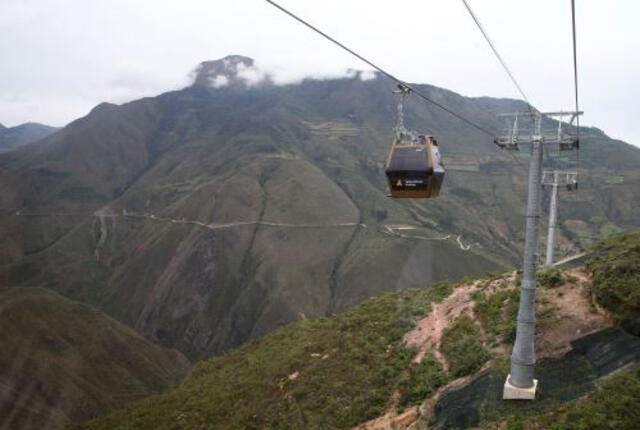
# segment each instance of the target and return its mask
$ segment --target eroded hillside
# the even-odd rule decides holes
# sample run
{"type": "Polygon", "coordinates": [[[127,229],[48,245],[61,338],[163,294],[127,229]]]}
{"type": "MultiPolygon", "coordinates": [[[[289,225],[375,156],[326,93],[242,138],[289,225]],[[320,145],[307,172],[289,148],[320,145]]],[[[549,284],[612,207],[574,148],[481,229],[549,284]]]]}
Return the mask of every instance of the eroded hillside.
{"type": "Polygon", "coordinates": [[[72,421],[89,419],[133,400],[164,390],[180,381],[191,367],[189,361],[178,351],[165,349],[153,344],[132,330],[115,321],[96,309],[64,298],[53,292],[38,288],[0,288],[0,429],[5,430],[34,429],[55,429],[72,421]]]}
{"type": "Polygon", "coordinates": [[[510,272],[458,284],[436,283],[427,289],[388,294],[370,299],[336,317],[302,321],[269,334],[221,357],[199,363],[180,386],[159,396],[143,400],[106,417],[78,427],[92,429],[118,429],[135,421],[139,428],[308,428],[407,429],[495,426],[521,422],[529,416],[532,429],[554,417],[560,428],[579,428],[602,414],[603,396],[598,387],[613,396],[613,382],[627,387],[618,394],[626,406],[605,412],[627,429],[633,421],[626,411],[635,409],[632,392],[638,376],[628,371],[640,365],[640,342],[638,324],[640,309],[630,296],[624,313],[604,300],[614,286],[611,276],[621,269],[629,276],[617,285],[619,291],[630,279],[637,293],[640,270],[640,234],[635,233],[601,244],[589,258],[587,266],[541,272],[538,298],[536,342],[538,346],[537,376],[541,385],[536,402],[501,401],[501,391],[508,369],[509,346],[513,340],[518,296],[516,286],[518,273],[510,272]],[[619,375],[610,383],[605,382],[615,371],[619,375]]]}
{"type": "MultiPolygon", "coordinates": [[[[267,81],[252,86],[238,78],[237,64],[254,67],[250,58],[234,57],[201,65],[193,86],[118,106],[105,104],[41,142],[0,156],[0,284],[8,286],[30,285],[50,288],[70,298],[94,305],[163,346],[176,347],[193,359],[214,356],[295,320],[333,315],[371,296],[510,267],[521,259],[524,170],[474,129],[429,106],[412,102],[407,108],[407,124],[418,129],[424,125],[438,134],[448,171],[443,196],[428,203],[387,199],[382,167],[392,134],[396,103],[390,84],[380,77],[364,81],[360,76],[279,86],[267,81]],[[212,76],[224,76],[230,85],[211,86],[212,76]]],[[[601,235],[637,225],[640,151],[593,129],[585,129],[582,141],[582,163],[591,173],[561,209],[560,254],[573,252],[601,235]]],[[[507,99],[469,98],[424,84],[420,90],[498,133],[502,128],[495,114],[520,108],[524,104],[507,99]]]]}

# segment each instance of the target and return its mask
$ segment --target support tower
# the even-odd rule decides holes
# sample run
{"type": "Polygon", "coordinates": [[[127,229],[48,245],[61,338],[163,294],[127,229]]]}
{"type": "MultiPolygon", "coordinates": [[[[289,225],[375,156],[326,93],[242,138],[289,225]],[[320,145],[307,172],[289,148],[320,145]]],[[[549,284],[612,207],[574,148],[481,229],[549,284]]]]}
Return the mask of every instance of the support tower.
{"type": "Polygon", "coordinates": [[[551,192],[547,241],[547,245],[544,264],[545,268],[551,268],[554,263],[554,257],[556,242],[557,212],[557,202],[559,185],[565,186],[568,191],[576,190],[578,185],[577,178],[577,170],[544,170],[542,180],[542,187],[551,186],[551,192]]]}
{"type": "Polygon", "coordinates": [[[536,283],[536,265],[538,254],[539,223],[541,208],[541,188],[542,166],[544,147],[550,145],[557,145],[560,150],[571,150],[580,147],[577,138],[567,135],[562,128],[562,117],[570,116],[570,125],[581,112],[549,112],[543,113],[531,108],[528,112],[513,113],[500,115],[509,121],[509,128],[506,134],[495,139],[494,143],[503,149],[510,150],[519,150],[521,145],[530,145],[531,151],[529,166],[526,217],[525,244],[522,281],[520,288],[520,300],[517,321],[516,338],[511,358],[511,372],[505,381],[503,395],[503,399],[534,399],[537,387],[537,381],[534,377],[535,358],[535,305],[536,283]],[[559,116],[557,132],[550,134],[543,134],[543,122],[559,116]],[[532,122],[523,126],[522,122],[532,122]]]}

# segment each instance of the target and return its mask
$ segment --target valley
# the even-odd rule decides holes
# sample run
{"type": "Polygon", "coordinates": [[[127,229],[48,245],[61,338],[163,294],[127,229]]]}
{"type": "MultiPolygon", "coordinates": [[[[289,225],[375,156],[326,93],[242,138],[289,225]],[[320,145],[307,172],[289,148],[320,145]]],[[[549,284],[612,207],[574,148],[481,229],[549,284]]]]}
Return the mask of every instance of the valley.
{"type": "Polygon", "coordinates": [[[58,428],[75,421],[86,420],[127,403],[173,386],[183,378],[192,365],[181,353],[162,348],[146,340],[132,330],[116,322],[96,309],[64,298],[48,290],[38,288],[16,287],[12,288],[0,288],[0,322],[3,328],[0,338],[2,349],[0,356],[0,428],[4,430],[27,428],[58,428]]]}
{"type": "MultiPolygon", "coordinates": [[[[20,358],[3,378],[0,410],[12,417],[11,426],[25,429],[75,423],[80,428],[123,428],[128,421],[145,428],[197,428],[216,421],[220,428],[382,428],[392,422],[410,429],[435,422],[445,427],[463,420],[448,404],[472,397],[469,426],[486,422],[481,408],[497,402],[491,387],[504,375],[508,345],[512,340],[517,273],[522,257],[527,154],[501,152],[485,135],[432,106],[410,100],[404,117],[409,126],[437,134],[447,172],[441,196],[427,201],[389,199],[384,172],[397,107],[392,85],[381,76],[308,79],[285,86],[266,80],[251,85],[238,74],[255,64],[249,57],[231,56],[200,64],[189,87],[119,105],[104,103],[51,135],[0,154],[0,285],[7,304],[12,293],[26,299],[0,315],[9,323],[19,322],[8,343],[20,358]],[[32,371],[34,388],[17,400],[17,389],[32,371]],[[38,353],[51,368],[32,362],[26,351],[38,353]],[[454,357],[471,352],[475,358],[467,365],[454,357]],[[34,345],[18,341],[31,328],[34,345]],[[42,315],[30,312],[49,302],[42,315]],[[116,409],[114,414],[81,424],[116,409]]],[[[563,306],[539,308],[550,341],[543,346],[550,371],[578,361],[590,376],[566,397],[550,389],[549,398],[573,401],[612,371],[613,362],[637,363],[635,343],[606,305],[617,300],[609,294],[591,308],[595,269],[580,267],[600,240],[640,228],[640,150],[586,126],[582,136],[580,190],[561,193],[557,260],[569,258],[560,288],[544,290],[544,297],[563,306]],[[606,372],[590,361],[589,355],[626,342],[630,349],[605,360],[606,372]],[[581,306],[581,320],[567,309],[578,302],[581,306]]],[[[525,108],[524,101],[484,97],[469,98],[429,84],[415,87],[498,134],[502,126],[496,114],[525,108]]],[[[557,156],[559,167],[573,166],[570,156],[557,156]]],[[[504,413],[486,423],[502,422],[504,413]]],[[[625,320],[637,312],[631,305],[625,320]]]]}
{"type": "MultiPolygon", "coordinates": [[[[502,428],[516,424],[528,429],[545,428],[554,420],[558,429],[597,428],[602,422],[602,405],[611,404],[614,398],[625,406],[607,411],[607,417],[624,428],[633,428],[635,415],[625,412],[638,403],[637,383],[640,354],[637,302],[630,303],[630,311],[606,304],[609,282],[622,285],[627,281],[610,277],[626,262],[639,263],[638,232],[607,240],[590,253],[586,265],[540,273],[541,284],[537,310],[538,378],[544,388],[536,402],[502,401],[502,386],[508,367],[508,356],[515,329],[513,317],[518,305],[517,272],[508,272],[459,283],[437,283],[427,289],[402,291],[372,298],[336,317],[302,321],[277,330],[222,357],[200,362],[180,386],[161,395],[145,399],[100,419],[76,427],[84,429],[124,428],[134,417],[140,428],[192,428],[207,424],[217,428],[353,428],[358,430],[456,428],[502,428]]],[[[637,283],[638,270],[627,279],[637,283]]]]}

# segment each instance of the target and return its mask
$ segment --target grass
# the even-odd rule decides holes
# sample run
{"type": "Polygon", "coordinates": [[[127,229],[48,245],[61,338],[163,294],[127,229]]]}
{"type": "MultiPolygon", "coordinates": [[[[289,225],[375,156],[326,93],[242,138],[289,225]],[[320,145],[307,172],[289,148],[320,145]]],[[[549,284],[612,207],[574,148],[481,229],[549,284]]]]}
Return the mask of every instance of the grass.
{"type": "Polygon", "coordinates": [[[4,428],[52,428],[73,420],[87,419],[131,401],[165,389],[179,381],[188,370],[188,362],[176,352],[164,349],[143,338],[132,330],[93,308],[64,298],[48,290],[37,288],[0,288],[0,345],[0,366],[5,395],[0,401],[0,411],[4,428]]]}
{"type": "Polygon", "coordinates": [[[624,184],[624,176],[611,176],[604,179],[604,183],[610,185],[615,185],[624,184]]]}
{"type": "Polygon", "coordinates": [[[360,135],[360,129],[352,126],[348,123],[342,123],[338,122],[334,123],[328,122],[329,123],[313,124],[308,124],[312,134],[314,135],[325,136],[330,140],[337,140],[343,137],[354,137],[360,135]]]}
{"type": "Polygon", "coordinates": [[[436,389],[446,384],[449,380],[448,374],[433,353],[428,353],[419,365],[411,369],[399,384],[401,392],[400,407],[404,408],[421,402],[425,399],[435,394],[436,389]]]}
{"type": "MultiPolygon", "coordinates": [[[[153,211],[168,204],[177,218],[242,220],[259,214],[295,216],[301,222],[318,220],[320,215],[351,215],[347,201],[342,210],[334,203],[345,200],[342,190],[356,203],[360,221],[367,223],[368,238],[377,235],[376,214],[385,214],[385,222],[417,223],[408,210],[409,203],[387,199],[382,167],[390,139],[394,102],[388,88],[376,81],[348,88],[341,82],[327,82],[250,92],[251,101],[241,94],[221,92],[207,98],[189,89],[116,107],[104,107],[68,127],[65,139],[32,161],[30,156],[2,162],[2,167],[20,172],[6,183],[20,185],[15,195],[36,207],[59,201],[59,194],[75,197],[59,208],[69,212],[86,198],[83,208],[89,213],[123,193],[119,201],[130,210],[153,211]],[[276,181],[264,189],[253,182],[257,179],[265,183],[277,161],[291,161],[291,170],[282,170],[276,181]],[[298,160],[312,160],[332,181],[319,181],[314,169],[298,160]],[[38,167],[69,173],[67,179],[37,174],[38,167]],[[217,184],[200,192],[188,184],[205,184],[209,178],[217,184]],[[327,125],[312,133],[301,119],[327,125]],[[269,163],[248,162],[248,158],[259,155],[269,163]],[[293,161],[279,155],[290,153],[298,157],[293,161]],[[107,196],[107,201],[95,202],[93,196],[107,196]],[[158,184],[177,186],[157,189],[158,184]],[[301,187],[313,180],[313,187],[301,187]]],[[[129,228],[110,237],[100,262],[93,257],[94,240],[85,226],[52,249],[31,256],[18,271],[18,281],[31,281],[83,300],[92,301],[131,325],[152,315],[148,326],[168,331],[171,344],[200,357],[246,341],[251,333],[292,321],[301,307],[318,315],[332,309],[318,305],[335,279],[337,297],[350,304],[399,285],[403,264],[426,244],[407,240],[400,249],[392,239],[352,240],[360,249],[344,241],[330,250],[323,236],[309,233],[303,246],[292,245],[288,235],[277,241],[265,233],[252,240],[243,228],[213,234],[194,228],[167,228],[159,223],[145,221],[138,231],[129,228]],[[285,255],[282,248],[297,256],[303,248],[309,258],[298,265],[271,255],[285,255]],[[216,270],[190,255],[206,255],[216,270]],[[369,243],[382,245],[372,258],[369,243]],[[305,299],[294,293],[305,289],[310,292],[305,299]],[[293,285],[288,291],[272,286],[293,285]],[[199,291],[189,288],[201,280],[199,291]],[[241,290],[246,301],[235,300],[241,290]],[[322,271],[314,263],[323,262],[322,271]]],[[[441,197],[421,204],[421,215],[444,233],[464,233],[463,240],[481,243],[483,254],[495,248],[507,262],[517,259],[522,231],[522,172],[502,168],[499,174],[484,168],[479,172],[450,172],[441,197]],[[470,205],[464,197],[447,191],[457,186],[481,196],[483,204],[470,205]]],[[[39,228],[31,220],[14,227],[6,222],[1,231],[10,254],[54,242],[79,224],[71,221],[53,221],[49,216],[39,228]]],[[[567,219],[585,220],[593,212],[604,216],[603,206],[617,223],[635,216],[633,186],[618,185],[622,198],[604,203],[594,191],[585,191],[593,203],[571,206],[567,219]]],[[[442,140],[444,151],[476,151],[468,144],[478,137],[459,128],[455,120],[414,104],[411,122],[428,120],[442,140]]],[[[424,273],[440,279],[494,265],[474,256],[475,264],[465,267],[474,253],[453,252],[453,243],[433,250],[433,269],[425,265],[424,273]]],[[[508,105],[498,99],[485,104],[439,91],[445,101],[485,120],[508,105]]],[[[602,137],[607,160],[584,161],[603,165],[615,155],[626,165],[614,170],[625,177],[637,167],[638,149],[628,147],[627,155],[602,137]]]]}
{"type": "Polygon", "coordinates": [[[633,232],[622,235],[617,235],[602,242],[595,247],[593,255],[587,262],[587,267],[593,274],[593,281],[591,292],[599,304],[609,311],[619,320],[634,318],[640,316],[640,232],[633,232]]]}
{"type": "Polygon", "coordinates": [[[588,429],[635,430],[640,422],[640,369],[633,372],[616,375],[586,400],[574,402],[551,413],[546,414],[527,420],[529,424],[521,428],[534,429],[565,430],[584,430],[588,429]]]}
{"type": "Polygon", "coordinates": [[[516,325],[516,319],[518,308],[520,291],[517,289],[501,289],[491,294],[480,291],[474,294],[473,298],[476,303],[475,312],[487,335],[491,344],[496,345],[502,343],[511,343],[515,339],[516,325]]]}
{"type": "Polygon", "coordinates": [[[222,357],[200,362],[179,387],[160,395],[143,400],[111,415],[79,427],[92,429],[145,428],[163,429],[178,426],[184,428],[297,428],[314,429],[347,428],[383,414],[394,390],[401,390],[400,406],[404,408],[422,400],[447,381],[448,377],[437,360],[430,355],[418,366],[412,369],[410,364],[417,351],[403,346],[403,335],[413,327],[415,317],[428,314],[431,303],[442,299],[452,291],[452,284],[438,283],[433,288],[386,295],[371,299],[337,317],[302,321],[277,330],[222,357]]]}
{"type": "Polygon", "coordinates": [[[551,270],[539,271],[537,274],[537,280],[539,285],[544,288],[551,288],[559,286],[562,282],[562,272],[557,269],[549,269],[551,270]]]}
{"type": "Polygon", "coordinates": [[[476,322],[467,315],[463,314],[455,320],[453,324],[444,331],[441,345],[441,349],[447,360],[450,366],[450,372],[453,377],[460,377],[469,375],[479,370],[490,357],[489,352],[483,344],[480,329],[476,322]]]}
{"type": "MultiPolygon", "coordinates": [[[[133,404],[110,415],[76,427],[89,429],[244,428],[292,428],[317,429],[348,428],[380,416],[389,410],[395,391],[399,393],[398,411],[419,404],[453,378],[475,374],[492,356],[483,342],[481,324],[492,344],[513,340],[519,291],[493,273],[488,279],[500,285],[492,294],[486,290],[475,294],[477,322],[464,313],[443,334],[441,350],[450,366],[447,372],[433,354],[429,352],[418,366],[411,363],[416,351],[405,346],[402,336],[413,327],[415,320],[429,313],[433,303],[441,301],[452,293],[455,285],[445,282],[435,283],[429,289],[406,291],[372,298],[344,313],[331,318],[304,320],[276,331],[218,358],[201,362],[179,387],[133,404]]],[[[597,428],[604,411],[621,412],[613,421],[621,428],[631,428],[622,413],[626,408],[635,407],[636,382],[620,382],[628,385],[618,394],[610,392],[616,387],[607,385],[593,396],[590,406],[578,403],[558,409],[551,421],[538,413],[558,406],[554,403],[542,409],[508,408],[489,420],[493,423],[506,419],[507,428],[527,428],[525,417],[540,419],[542,429],[554,424],[563,428],[597,428]],[[616,398],[625,408],[608,407],[608,397],[616,398]],[[583,420],[582,427],[570,427],[579,421],[573,414],[583,420]]],[[[608,267],[626,261],[628,250],[634,248],[635,239],[616,238],[615,245],[600,247],[593,259],[604,259],[608,267]],[[620,262],[608,253],[623,257],[620,262]]],[[[545,285],[555,285],[560,274],[552,271],[541,276],[545,285]]],[[[507,372],[508,359],[498,355],[493,366],[507,372]]],[[[545,320],[543,311],[538,318],[545,320]]]]}

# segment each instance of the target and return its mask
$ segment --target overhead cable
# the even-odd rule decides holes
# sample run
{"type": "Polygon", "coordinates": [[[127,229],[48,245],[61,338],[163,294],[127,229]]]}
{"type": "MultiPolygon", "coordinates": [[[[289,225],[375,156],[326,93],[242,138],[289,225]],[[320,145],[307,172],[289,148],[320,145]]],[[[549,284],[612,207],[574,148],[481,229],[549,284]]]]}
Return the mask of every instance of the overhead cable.
{"type": "Polygon", "coordinates": [[[388,78],[394,81],[398,84],[408,89],[422,99],[434,105],[464,122],[489,136],[494,137],[495,134],[483,127],[459,114],[447,107],[423,94],[414,87],[396,77],[346,46],[324,32],[286,9],[278,4],[271,0],[265,0],[278,9],[317,33],[367,64],[388,78]]]}
{"type": "MultiPolygon", "coordinates": [[[[579,107],[578,77],[577,56],[576,26],[575,11],[575,0],[571,0],[572,24],[573,46],[573,53],[574,75],[575,104],[575,108],[576,112],[580,112],[579,107]]],[[[580,130],[579,126],[580,120],[580,115],[577,115],[576,119],[577,121],[577,128],[578,142],[579,140],[579,134],[580,130]]]]}
{"type": "Polygon", "coordinates": [[[538,112],[530,103],[528,98],[517,81],[504,60],[498,51],[496,47],[480,22],[478,18],[466,0],[462,0],[467,10],[482,34],[500,63],[515,86],[520,94],[526,102],[528,106],[530,111],[532,111],[538,112]]]}
{"type": "MultiPolygon", "coordinates": [[[[575,100],[575,108],[576,112],[580,112],[579,108],[578,77],[577,54],[576,28],[575,9],[575,0],[571,0],[572,29],[573,49],[574,80],[575,100]]],[[[576,157],[576,169],[579,174],[580,162],[579,150],[580,146],[580,116],[579,113],[576,117],[576,138],[578,143],[576,157]]]]}

